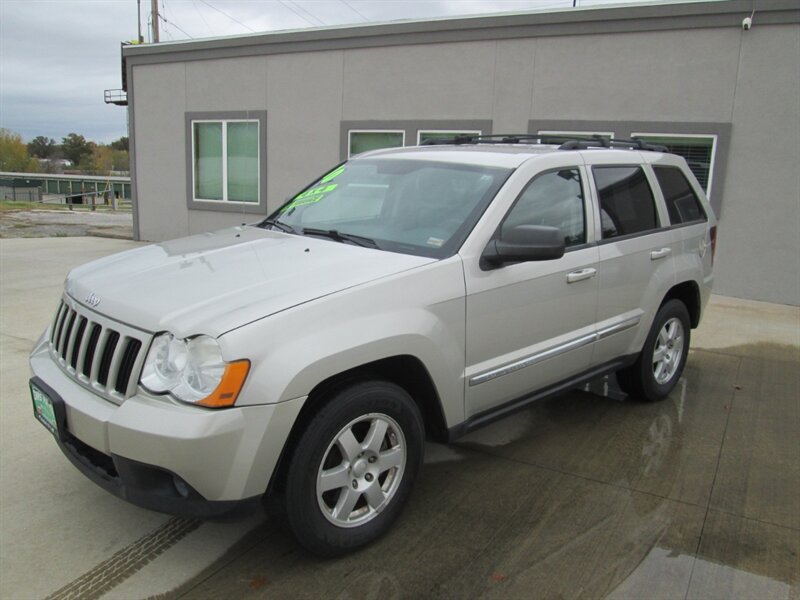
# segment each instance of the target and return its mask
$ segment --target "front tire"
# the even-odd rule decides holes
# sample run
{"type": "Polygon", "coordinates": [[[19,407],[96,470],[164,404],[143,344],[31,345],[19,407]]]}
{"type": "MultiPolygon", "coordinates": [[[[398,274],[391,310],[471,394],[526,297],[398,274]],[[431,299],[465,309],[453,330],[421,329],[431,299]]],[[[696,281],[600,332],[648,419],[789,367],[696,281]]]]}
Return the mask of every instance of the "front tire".
{"type": "Polygon", "coordinates": [[[424,436],[422,417],[413,399],[400,386],[384,381],[367,381],[350,385],[333,394],[308,424],[299,439],[288,468],[285,493],[288,522],[293,534],[306,549],[319,556],[337,556],[370,543],[385,533],[401,511],[409,495],[422,459],[424,436]]]}
{"type": "Polygon", "coordinates": [[[676,385],[683,371],[688,354],[690,339],[690,321],[687,308],[680,300],[672,299],[663,304],[657,313],[643,348],[635,363],[617,373],[618,382],[623,391],[638,399],[651,402],[664,399],[676,385]]]}

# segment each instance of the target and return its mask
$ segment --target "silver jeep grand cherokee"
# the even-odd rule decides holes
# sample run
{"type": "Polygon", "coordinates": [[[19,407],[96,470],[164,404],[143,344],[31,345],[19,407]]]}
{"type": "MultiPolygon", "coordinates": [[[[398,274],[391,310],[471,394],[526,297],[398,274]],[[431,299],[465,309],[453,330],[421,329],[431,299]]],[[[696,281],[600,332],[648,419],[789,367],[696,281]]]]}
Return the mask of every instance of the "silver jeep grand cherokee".
{"type": "Polygon", "coordinates": [[[615,370],[623,390],[640,400],[661,400],[673,389],[685,365],[691,334],[710,295],[716,228],[709,202],[683,159],[637,141],[572,140],[559,146],[533,143],[529,136],[462,137],[425,146],[368,152],[333,169],[259,223],[147,246],[95,261],[70,272],[56,316],[31,353],[33,410],[72,463],[100,486],[141,507],[205,517],[266,496],[279,499],[288,525],[302,544],[317,555],[336,555],[369,543],[385,532],[405,504],[422,461],[424,437],[447,441],[542,398],[615,370]]]}

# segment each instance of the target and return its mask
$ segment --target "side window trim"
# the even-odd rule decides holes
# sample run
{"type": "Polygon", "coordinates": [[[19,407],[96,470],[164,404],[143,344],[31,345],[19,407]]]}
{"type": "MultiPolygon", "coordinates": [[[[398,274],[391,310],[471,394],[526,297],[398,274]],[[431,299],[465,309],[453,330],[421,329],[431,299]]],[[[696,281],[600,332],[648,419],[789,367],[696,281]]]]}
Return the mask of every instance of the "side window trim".
{"type": "Polygon", "coordinates": [[[695,220],[673,224],[666,228],[671,230],[700,224],[704,224],[709,221],[706,219],[697,219],[695,220]]]}
{"type": "Polygon", "coordinates": [[[666,200],[663,195],[660,184],[651,164],[642,163],[642,167],[649,184],[655,205],[658,221],[656,230],[669,229],[671,224],[666,204],[666,200]]]}
{"type": "Polygon", "coordinates": [[[668,226],[662,226],[660,227],[618,236],[599,240],[595,244],[599,246],[625,241],[666,231],[670,231],[672,228],[668,226]]]}
{"type": "Polygon", "coordinates": [[[594,233],[594,226],[595,218],[589,211],[587,204],[593,203],[590,194],[590,190],[587,185],[587,170],[583,164],[571,164],[546,169],[538,172],[527,181],[508,208],[498,224],[490,239],[494,240],[499,238],[504,224],[532,183],[538,178],[547,174],[565,170],[576,170],[581,180],[581,190],[583,206],[584,235],[585,239],[583,243],[570,245],[565,248],[565,252],[577,249],[593,246],[596,240],[594,233]]]}

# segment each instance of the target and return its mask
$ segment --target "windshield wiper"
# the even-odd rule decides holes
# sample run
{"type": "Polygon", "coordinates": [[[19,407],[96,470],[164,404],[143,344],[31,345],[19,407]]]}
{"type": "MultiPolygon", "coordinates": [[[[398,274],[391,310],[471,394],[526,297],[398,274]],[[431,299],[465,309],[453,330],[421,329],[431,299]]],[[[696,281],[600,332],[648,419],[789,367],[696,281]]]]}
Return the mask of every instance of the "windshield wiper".
{"type": "Polygon", "coordinates": [[[379,248],[378,243],[373,239],[363,236],[340,232],[334,229],[303,228],[300,232],[304,235],[316,235],[329,238],[335,241],[342,242],[346,241],[364,247],[379,248]]]}
{"type": "Polygon", "coordinates": [[[275,219],[268,219],[259,224],[263,227],[268,226],[272,229],[277,229],[287,233],[296,234],[297,232],[293,227],[289,225],[275,219]]]}

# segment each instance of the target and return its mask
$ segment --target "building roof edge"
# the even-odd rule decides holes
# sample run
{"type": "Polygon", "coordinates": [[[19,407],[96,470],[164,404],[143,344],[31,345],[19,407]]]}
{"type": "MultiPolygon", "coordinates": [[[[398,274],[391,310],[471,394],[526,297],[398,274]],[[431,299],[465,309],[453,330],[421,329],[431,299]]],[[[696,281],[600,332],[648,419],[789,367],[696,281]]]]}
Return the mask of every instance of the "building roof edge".
{"type": "Polygon", "coordinates": [[[685,2],[559,10],[525,13],[509,13],[423,20],[388,22],[260,33],[194,40],[123,46],[123,56],[130,64],[157,63],[266,54],[360,48],[412,44],[573,35],[737,26],[755,9],[754,26],[773,24],[800,24],[800,8],[795,0],[722,0],[702,2],[685,2]]]}

